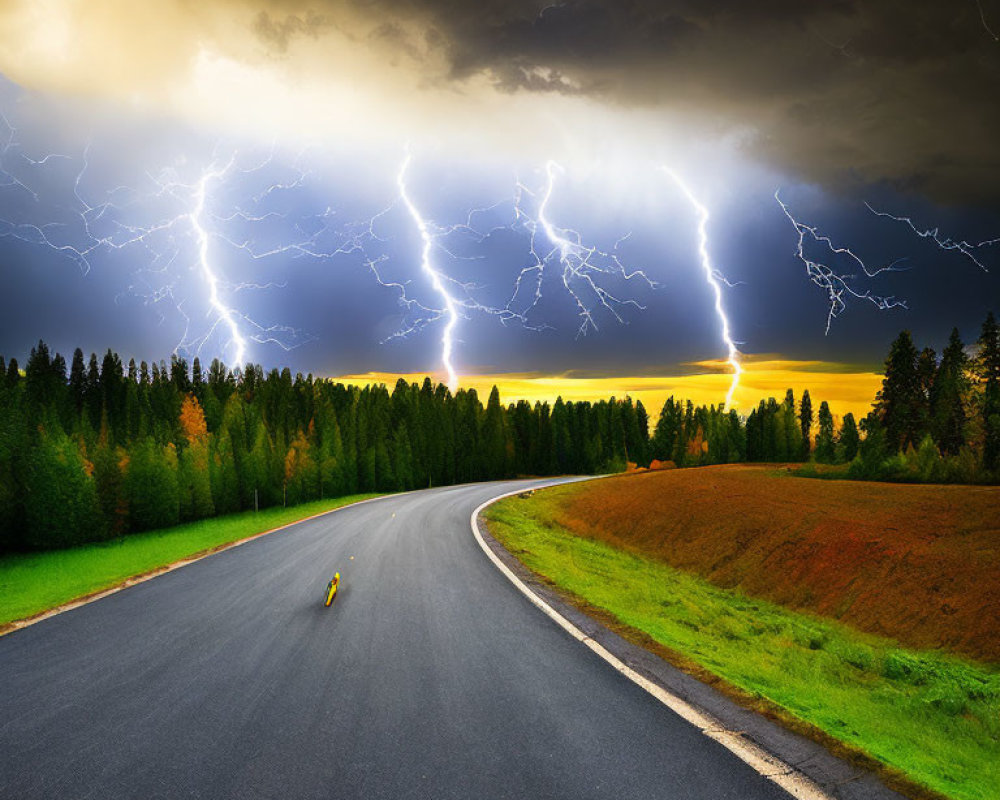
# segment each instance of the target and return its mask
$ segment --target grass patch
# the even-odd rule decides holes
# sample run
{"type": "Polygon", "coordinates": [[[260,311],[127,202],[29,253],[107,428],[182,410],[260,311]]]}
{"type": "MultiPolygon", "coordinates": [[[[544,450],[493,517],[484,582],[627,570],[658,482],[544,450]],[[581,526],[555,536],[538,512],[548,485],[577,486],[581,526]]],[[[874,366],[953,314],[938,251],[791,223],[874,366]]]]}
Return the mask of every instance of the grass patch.
{"type": "Polygon", "coordinates": [[[903,649],[890,640],[860,633],[843,625],[729,591],[664,564],[593,540],[575,536],[554,523],[544,493],[531,499],[508,498],[488,508],[485,514],[494,536],[532,570],[708,670],[744,692],[767,699],[791,714],[935,791],[958,800],[995,800],[1000,782],[1000,673],[988,667],[940,654],[903,649]]]}
{"type": "Polygon", "coordinates": [[[268,530],[358,501],[380,495],[363,494],[311,502],[287,508],[269,508],[256,513],[250,511],[127,536],[121,539],[62,550],[10,555],[0,558],[0,625],[39,613],[75,599],[115,586],[128,578],[160,568],[183,559],[268,530]]]}

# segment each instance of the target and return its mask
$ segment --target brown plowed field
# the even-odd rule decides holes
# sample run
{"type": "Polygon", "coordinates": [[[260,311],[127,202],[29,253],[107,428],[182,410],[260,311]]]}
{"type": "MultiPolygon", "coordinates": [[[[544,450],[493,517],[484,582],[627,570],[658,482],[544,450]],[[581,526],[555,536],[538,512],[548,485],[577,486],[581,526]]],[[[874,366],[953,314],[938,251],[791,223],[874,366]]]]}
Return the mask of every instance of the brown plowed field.
{"type": "Polygon", "coordinates": [[[1000,487],[922,486],[796,478],[776,466],[728,466],[623,475],[549,490],[554,522],[580,535],[607,541],[703,576],[718,585],[839,620],[858,629],[896,639],[907,646],[924,649],[942,648],[983,661],[1000,663],[1000,487]]]}

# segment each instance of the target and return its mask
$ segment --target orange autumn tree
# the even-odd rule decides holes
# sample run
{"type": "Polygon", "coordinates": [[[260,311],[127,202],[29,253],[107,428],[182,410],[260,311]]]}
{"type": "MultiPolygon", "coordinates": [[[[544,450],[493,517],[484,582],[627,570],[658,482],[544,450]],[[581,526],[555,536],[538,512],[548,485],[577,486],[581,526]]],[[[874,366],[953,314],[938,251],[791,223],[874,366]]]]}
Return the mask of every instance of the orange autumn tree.
{"type": "Polygon", "coordinates": [[[193,520],[214,514],[215,510],[212,496],[209,463],[209,444],[210,438],[204,413],[198,399],[192,394],[188,394],[183,400],[179,417],[179,426],[188,446],[181,450],[177,457],[180,515],[181,520],[193,520]]]}
{"type": "Polygon", "coordinates": [[[192,394],[187,394],[182,403],[179,420],[181,429],[189,445],[208,437],[207,424],[203,410],[197,398],[192,394]]]}

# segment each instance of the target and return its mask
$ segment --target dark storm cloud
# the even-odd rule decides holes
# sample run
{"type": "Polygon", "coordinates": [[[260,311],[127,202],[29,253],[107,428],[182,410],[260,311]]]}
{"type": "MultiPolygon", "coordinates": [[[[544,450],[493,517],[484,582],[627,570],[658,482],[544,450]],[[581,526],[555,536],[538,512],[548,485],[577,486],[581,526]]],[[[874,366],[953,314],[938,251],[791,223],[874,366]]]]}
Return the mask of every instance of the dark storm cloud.
{"type": "MultiPolygon", "coordinates": [[[[536,2],[429,0],[359,0],[347,7],[362,14],[371,31],[392,31],[391,46],[446,59],[445,83],[485,74],[499,91],[555,92],[590,95],[610,104],[688,112],[707,124],[745,126],[757,132],[750,145],[756,155],[825,184],[886,181],[901,189],[923,192],[946,202],[996,201],[1000,196],[997,179],[1000,169],[1000,45],[985,24],[992,16],[1000,27],[1000,2],[983,0],[982,17],[976,2],[911,3],[902,1],[805,3],[789,0],[749,3],[744,0],[626,0],[615,2],[576,0],[544,6],[536,2]]],[[[300,31],[295,21],[269,33],[283,42],[300,31]]],[[[329,3],[328,11],[345,10],[342,3],[329,3]]]]}

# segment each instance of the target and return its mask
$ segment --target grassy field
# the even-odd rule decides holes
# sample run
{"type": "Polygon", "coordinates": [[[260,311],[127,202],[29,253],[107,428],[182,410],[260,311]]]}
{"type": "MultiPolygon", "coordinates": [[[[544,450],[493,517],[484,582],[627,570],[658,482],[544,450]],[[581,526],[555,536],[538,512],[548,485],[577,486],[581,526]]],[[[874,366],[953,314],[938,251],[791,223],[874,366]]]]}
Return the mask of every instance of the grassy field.
{"type": "Polygon", "coordinates": [[[619,476],[554,490],[545,496],[552,498],[553,520],[573,533],[655,559],[700,576],[721,587],[841,621],[859,630],[890,638],[916,650],[944,649],[982,662],[1000,663],[1000,487],[893,484],[799,478],[783,467],[730,465],[619,476]]]}
{"type": "Polygon", "coordinates": [[[704,579],[610,544],[570,534],[557,522],[559,489],[539,492],[530,499],[509,498],[489,508],[486,513],[492,533],[528,567],[589,604],[604,610],[629,628],[646,633],[670,651],[702,667],[748,695],[764,699],[922,785],[956,800],[995,800],[1000,782],[1000,674],[993,668],[942,655],[900,648],[895,642],[853,630],[842,623],[795,611],[716,586],[704,579]]]}
{"type": "Polygon", "coordinates": [[[274,508],[207,519],[170,528],[131,535],[119,540],[61,550],[5,556],[0,561],[0,625],[30,616],[78,598],[112,587],[127,579],[259,533],[361,500],[379,495],[364,494],[312,502],[287,508],[274,508]]]}

